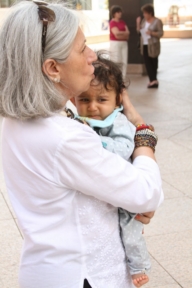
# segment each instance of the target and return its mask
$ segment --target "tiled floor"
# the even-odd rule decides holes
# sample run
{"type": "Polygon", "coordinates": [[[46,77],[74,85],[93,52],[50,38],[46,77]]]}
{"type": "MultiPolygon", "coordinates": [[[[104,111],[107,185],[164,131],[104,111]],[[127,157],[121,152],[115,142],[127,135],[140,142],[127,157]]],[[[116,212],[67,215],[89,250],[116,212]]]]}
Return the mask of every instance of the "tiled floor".
{"type": "Polygon", "coordinates": [[[178,39],[170,40],[167,39],[162,41],[162,52],[160,58],[158,77],[160,85],[158,90],[146,90],[147,77],[130,77],[131,83],[129,90],[130,97],[138,110],[143,116],[146,121],[153,124],[159,137],[159,144],[157,148],[157,160],[160,166],[162,175],[165,198],[164,204],[158,210],[150,225],[146,226],[145,233],[147,244],[152,260],[151,281],[145,286],[148,288],[174,288],[179,287],[188,288],[192,288],[192,226],[191,222],[192,212],[192,109],[192,91],[191,87],[192,71],[192,39],[176,40],[178,39]]]}
{"type": "MultiPolygon", "coordinates": [[[[162,52],[160,56],[158,77],[160,85],[158,90],[149,90],[146,88],[148,81],[147,77],[137,76],[130,76],[131,84],[129,88],[129,94],[134,105],[143,116],[147,123],[151,123],[156,127],[156,131],[159,136],[159,143],[156,154],[162,175],[165,198],[164,204],[158,210],[150,225],[146,226],[145,231],[145,235],[152,262],[152,269],[150,277],[150,282],[144,287],[149,288],[192,288],[192,173],[192,60],[192,39],[185,39],[181,40],[173,39],[166,39],[162,41],[162,52]]],[[[1,169],[0,172],[0,205],[0,288],[18,288],[17,280],[18,266],[22,242],[22,237],[17,225],[16,220],[8,199],[1,169]]],[[[108,48],[106,44],[104,48],[108,48]]]]}

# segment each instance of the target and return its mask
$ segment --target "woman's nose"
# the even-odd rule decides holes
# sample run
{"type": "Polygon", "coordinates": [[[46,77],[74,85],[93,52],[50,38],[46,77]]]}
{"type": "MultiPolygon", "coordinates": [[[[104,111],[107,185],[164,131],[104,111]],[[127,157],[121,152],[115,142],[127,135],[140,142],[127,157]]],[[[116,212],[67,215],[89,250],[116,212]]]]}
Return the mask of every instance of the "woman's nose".
{"type": "Polygon", "coordinates": [[[89,53],[88,56],[88,64],[92,64],[93,62],[97,60],[97,56],[95,52],[91,49],[88,47],[89,51],[87,52],[89,53]]]}

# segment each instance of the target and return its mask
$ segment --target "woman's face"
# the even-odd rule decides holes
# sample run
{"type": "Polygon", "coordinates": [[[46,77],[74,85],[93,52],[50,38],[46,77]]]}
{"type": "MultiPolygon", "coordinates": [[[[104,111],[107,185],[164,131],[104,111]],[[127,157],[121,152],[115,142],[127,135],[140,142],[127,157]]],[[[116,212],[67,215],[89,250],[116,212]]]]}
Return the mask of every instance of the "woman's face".
{"type": "Polygon", "coordinates": [[[79,28],[75,39],[73,45],[70,55],[65,63],[60,64],[60,79],[61,77],[60,87],[65,93],[70,98],[76,96],[89,89],[91,80],[94,79],[94,68],[92,64],[97,59],[96,55],[86,44],[85,36],[84,35],[80,28],[79,28]]]}
{"type": "Polygon", "coordinates": [[[119,19],[123,18],[122,17],[122,12],[120,11],[118,12],[116,12],[114,16],[114,18],[119,19]]]}
{"type": "Polygon", "coordinates": [[[150,20],[152,17],[152,15],[146,12],[143,12],[143,15],[146,21],[150,20]]]}

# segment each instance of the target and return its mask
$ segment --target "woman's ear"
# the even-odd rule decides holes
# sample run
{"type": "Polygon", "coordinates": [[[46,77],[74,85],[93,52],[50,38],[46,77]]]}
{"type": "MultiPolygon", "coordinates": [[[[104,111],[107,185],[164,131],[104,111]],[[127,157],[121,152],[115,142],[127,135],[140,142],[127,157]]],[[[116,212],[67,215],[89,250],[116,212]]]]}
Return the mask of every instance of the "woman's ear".
{"type": "Polygon", "coordinates": [[[76,108],[76,104],[75,97],[71,98],[70,100],[76,108]]]}
{"type": "Polygon", "coordinates": [[[50,80],[58,83],[59,81],[60,83],[60,71],[58,63],[53,59],[47,59],[43,64],[42,68],[43,72],[50,80]]]}

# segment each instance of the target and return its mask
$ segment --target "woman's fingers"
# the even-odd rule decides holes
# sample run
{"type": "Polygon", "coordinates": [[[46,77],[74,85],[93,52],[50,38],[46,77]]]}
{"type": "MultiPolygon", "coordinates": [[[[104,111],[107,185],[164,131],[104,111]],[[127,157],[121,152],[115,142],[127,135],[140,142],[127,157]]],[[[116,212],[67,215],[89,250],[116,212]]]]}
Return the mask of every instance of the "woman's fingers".
{"type": "Polygon", "coordinates": [[[146,212],[148,213],[138,214],[137,214],[135,218],[138,222],[139,221],[144,224],[149,224],[150,222],[150,221],[154,215],[155,212],[146,212]]]}
{"type": "Polygon", "coordinates": [[[143,213],[142,215],[147,217],[151,219],[151,217],[152,219],[155,213],[155,211],[154,211],[152,212],[143,213]]]}
{"type": "Polygon", "coordinates": [[[138,214],[135,218],[136,220],[144,224],[149,224],[151,219],[145,216],[138,214]]]}
{"type": "Polygon", "coordinates": [[[137,24],[140,24],[141,22],[141,17],[137,17],[136,20],[137,24]]]}

